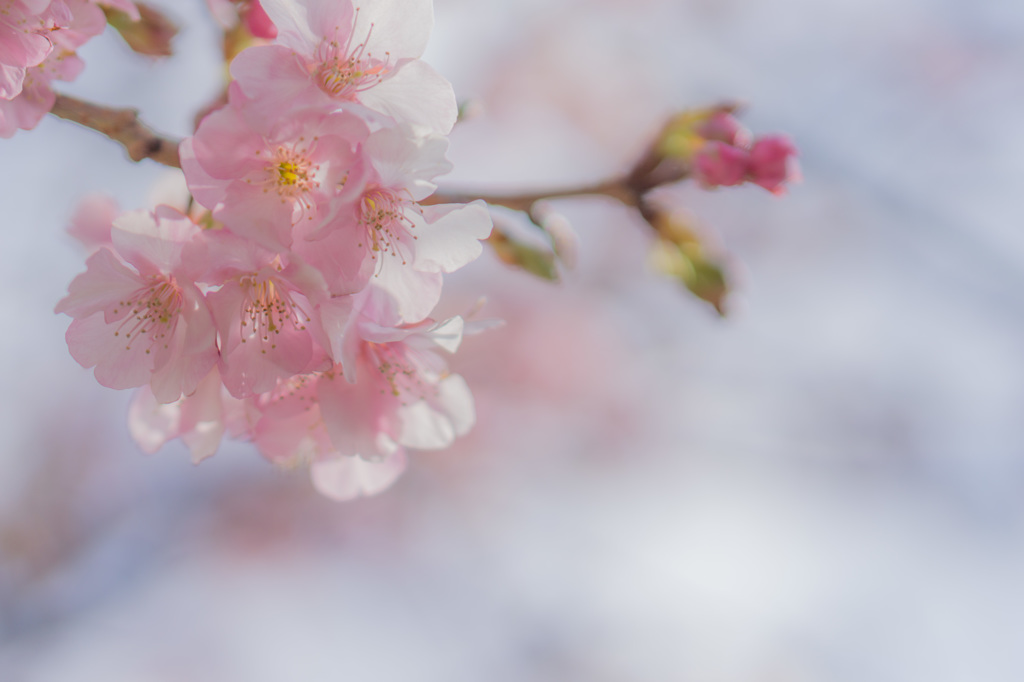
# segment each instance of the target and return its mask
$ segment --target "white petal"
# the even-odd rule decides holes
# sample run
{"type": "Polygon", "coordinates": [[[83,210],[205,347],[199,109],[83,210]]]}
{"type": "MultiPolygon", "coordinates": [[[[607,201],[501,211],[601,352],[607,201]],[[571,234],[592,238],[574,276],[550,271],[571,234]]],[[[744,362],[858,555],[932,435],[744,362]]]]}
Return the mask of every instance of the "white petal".
{"type": "Polygon", "coordinates": [[[465,205],[446,205],[427,207],[424,211],[424,217],[430,222],[417,222],[414,233],[417,237],[415,268],[425,272],[451,272],[476,259],[484,249],[479,241],[488,237],[492,229],[490,213],[483,202],[478,201],[465,205]]]}
{"type": "Polygon", "coordinates": [[[375,495],[391,486],[406,468],[406,457],[404,451],[399,449],[385,459],[371,462],[358,457],[344,457],[314,462],[311,467],[311,477],[314,485],[320,493],[335,500],[344,501],[363,496],[375,495]]]}

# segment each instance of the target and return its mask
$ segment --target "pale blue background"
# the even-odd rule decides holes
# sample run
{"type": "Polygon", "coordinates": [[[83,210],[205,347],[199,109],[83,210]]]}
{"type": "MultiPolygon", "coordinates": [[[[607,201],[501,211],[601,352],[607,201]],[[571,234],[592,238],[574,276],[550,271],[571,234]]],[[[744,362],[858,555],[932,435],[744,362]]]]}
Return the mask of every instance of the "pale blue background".
{"type": "MultiPolygon", "coordinates": [[[[480,396],[481,430],[451,454],[416,454],[410,473],[381,498],[343,506],[319,499],[301,474],[278,474],[244,444],[231,445],[197,469],[177,445],[151,458],[137,453],[123,423],[128,396],[101,388],[69,357],[62,337],[68,321],[50,312],[84,259],[62,230],[78,195],[110,191],[128,208],[140,208],[162,169],[129,163],[109,141],[55,119],[0,145],[0,197],[5,215],[0,253],[0,354],[4,383],[0,430],[0,680],[15,682],[417,680],[460,681],[973,682],[1024,680],[1024,126],[1024,4],[991,0],[439,0],[429,60],[483,111],[453,135],[451,183],[509,189],[593,180],[622,170],[670,110],[730,97],[750,103],[745,119],[758,132],[788,131],[800,146],[805,180],[781,201],[755,188],[708,194],[684,188],[664,200],[686,205],[733,255],[740,279],[731,317],[724,322],[644,268],[645,235],[626,212],[599,200],[558,203],[581,237],[580,265],[561,288],[539,284],[485,259],[451,281],[452,309],[486,292],[510,326],[468,343],[461,366],[480,396]],[[495,377],[528,376],[515,391],[495,377]]],[[[86,47],[87,72],[64,91],[106,103],[138,106],[152,126],[181,136],[218,86],[214,29],[202,23],[200,2],[159,2],[186,25],[174,60],[155,64],[133,57],[109,34],[86,47]]]]}

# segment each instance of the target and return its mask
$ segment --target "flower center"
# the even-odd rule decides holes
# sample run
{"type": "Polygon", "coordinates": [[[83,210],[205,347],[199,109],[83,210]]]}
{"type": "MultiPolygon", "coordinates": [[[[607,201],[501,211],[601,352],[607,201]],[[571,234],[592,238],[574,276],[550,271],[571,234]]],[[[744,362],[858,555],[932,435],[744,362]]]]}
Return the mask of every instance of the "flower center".
{"type": "Polygon", "coordinates": [[[277,349],[276,338],[288,324],[298,331],[305,331],[305,325],[311,318],[291,296],[287,288],[283,286],[272,278],[261,276],[258,272],[241,277],[240,283],[247,294],[240,322],[240,334],[242,344],[253,338],[261,347],[261,353],[266,354],[268,349],[277,349]]]}
{"type": "Polygon", "coordinates": [[[128,309],[128,315],[114,332],[114,336],[123,336],[127,342],[125,349],[129,351],[138,338],[148,338],[149,344],[145,352],[149,355],[154,346],[159,345],[168,348],[168,336],[173,335],[183,303],[181,292],[173,278],[166,278],[155,277],[150,286],[137,290],[131,298],[119,302],[119,306],[113,310],[113,315],[119,315],[123,309],[128,309]]]}
{"type": "MultiPolygon", "coordinates": [[[[393,257],[400,254],[402,238],[415,225],[405,212],[405,202],[390,190],[382,188],[373,188],[365,192],[361,200],[360,221],[365,227],[371,250],[371,257],[376,258],[376,253],[390,253],[393,257]]],[[[403,264],[407,263],[403,255],[403,264]]]]}
{"type": "Polygon", "coordinates": [[[393,344],[367,342],[367,350],[372,362],[376,365],[382,377],[388,385],[390,393],[395,397],[401,397],[403,406],[408,404],[410,394],[413,402],[426,397],[428,393],[436,393],[436,387],[425,382],[413,362],[393,344]]]}
{"type": "Polygon", "coordinates": [[[352,48],[351,43],[358,21],[358,9],[357,7],[352,29],[344,43],[325,39],[318,47],[314,56],[318,64],[313,73],[314,80],[320,89],[333,98],[352,100],[361,92],[378,84],[390,71],[390,54],[386,51],[384,60],[374,58],[365,48],[373,29],[372,23],[363,42],[352,48]]]}
{"type": "Polygon", "coordinates": [[[309,192],[319,187],[319,182],[315,177],[321,166],[312,162],[306,153],[282,145],[275,150],[271,159],[267,166],[268,182],[267,192],[272,186],[283,199],[301,199],[309,192]]]}

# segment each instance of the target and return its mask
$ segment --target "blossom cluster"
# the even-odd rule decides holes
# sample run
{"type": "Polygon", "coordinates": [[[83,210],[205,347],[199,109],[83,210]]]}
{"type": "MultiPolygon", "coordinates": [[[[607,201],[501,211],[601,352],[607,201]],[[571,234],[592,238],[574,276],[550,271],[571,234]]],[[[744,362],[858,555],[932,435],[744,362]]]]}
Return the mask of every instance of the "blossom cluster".
{"type": "Polygon", "coordinates": [[[797,149],[788,138],[782,135],[770,135],[754,138],[748,130],[744,128],[732,114],[724,111],[716,111],[697,126],[695,132],[703,141],[694,157],[694,170],[697,180],[705,187],[734,186],[749,182],[760,186],[775,194],[784,194],[786,185],[797,180],[799,175],[795,160],[797,149]]]}
{"type": "Polygon", "coordinates": [[[207,115],[178,151],[193,205],[117,214],[108,204],[94,205],[76,231],[94,250],[56,310],[74,317],[66,336],[72,356],[108,388],[139,388],[130,411],[130,429],[142,448],[151,451],[180,436],[197,461],[214,454],[224,434],[251,440],[265,457],[284,466],[309,465],[315,486],[330,497],[345,499],[387,488],[405,466],[405,449],[444,449],[474,423],[473,398],[463,378],[450,373],[440,352],[455,352],[464,333],[485,325],[458,317],[438,321],[430,317],[441,297],[442,277],[478,257],[492,224],[484,203],[430,205],[436,176],[448,171],[446,138],[458,114],[452,86],[421,59],[432,23],[432,0],[275,0],[262,0],[262,8],[277,30],[275,41],[245,49],[232,62],[227,104],[207,115]]]}
{"type": "Polygon", "coordinates": [[[120,10],[136,21],[139,17],[138,8],[129,0],[0,0],[0,137],[9,138],[20,129],[33,129],[53,106],[57,97],[50,86],[54,80],[73,81],[85,66],[76,53],[77,49],[104,30],[107,20],[102,7],[120,10]]]}

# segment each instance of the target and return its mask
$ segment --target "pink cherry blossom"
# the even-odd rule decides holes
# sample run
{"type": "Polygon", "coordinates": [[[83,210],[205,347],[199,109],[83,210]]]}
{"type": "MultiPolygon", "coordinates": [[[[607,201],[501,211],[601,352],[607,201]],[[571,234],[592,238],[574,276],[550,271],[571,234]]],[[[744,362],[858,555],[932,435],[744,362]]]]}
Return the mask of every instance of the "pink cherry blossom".
{"type": "MultiPolygon", "coordinates": [[[[314,486],[325,496],[341,501],[379,493],[388,487],[400,476],[406,465],[405,450],[381,433],[346,451],[339,451],[328,433],[317,397],[317,384],[326,376],[333,376],[333,371],[328,373],[295,377],[259,399],[261,415],[253,430],[253,442],[264,456],[283,467],[309,466],[314,486]]],[[[356,436],[372,436],[372,431],[363,423],[354,423],[356,436]]]]}
{"type": "Polygon", "coordinates": [[[171,440],[179,437],[190,450],[193,462],[198,463],[216,453],[225,433],[237,439],[248,438],[258,414],[244,401],[233,398],[223,387],[219,373],[215,367],[198,385],[193,393],[170,403],[159,403],[148,385],[138,389],[129,408],[128,422],[130,434],[144,452],[153,454],[171,440]]]}
{"type": "Polygon", "coordinates": [[[439,323],[430,319],[414,324],[403,324],[387,294],[371,287],[351,299],[352,306],[342,323],[329,329],[333,355],[340,363],[341,372],[327,374],[318,382],[318,395],[328,432],[338,450],[354,449],[359,451],[383,435],[390,441],[411,448],[432,449],[447,447],[457,435],[465,433],[474,421],[472,398],[461,376],[449,375],[446,364],[436,351],[455,352],[461,342],[464,325],[462,318],[456,317],[439,323]],[[361,431],[352,421],[355,414],[361,415],[358,422],[375,425],[371,433],[355,436],[361,431]]]}
{"type": "Polygon", "coordinates": [[[212,317],[201,292],[194,283],[205,268],[204,245],[197,238],[202,231],[183,214],[168,207],[158,207],[154,213],[129,212],[116,221],[111,233],[112,248],[100,248],[87,261],[87,270],[71,283],[68,294],[55,309],[74,317],[66,336],[71,354],[84,367],[95,367],[96,381],[109,388],[130,388],[149,384],[158,402],[167,403],[193,392],[217,361],[216,335],[212,317]]]}
{"type": "Polygon", "coordinates": [[[764,136],[755,141],[750,152],[749,176],[751,181],[775,194],[783,194],[787,183],[798,181],[800,176],[799,169],[795,159],[797,151],[793,143],[783,135],[764,136]]]}
{"type": "Polygon", "coordinates": [[[54,49],[49,33],[70,22],[70,13],[61,1],[55,2],[52,8],[50,0],[0,0],[0,99],[12,99],[21,93],[27,67],[39,66],[54,49]]]}
{"type": "Polygon", "coordinates": [[[217,288],[206,296],[217,325],[221,348],[220,368],[224,384],[232,395],[242,398],[272,390],[278,381],[313,370],[319,364],[330,364],[322,347],[329,344],[314,317],[314,302],[327,296],[326,286],[320,273],[295,258],[290,260],[230,234],[214,234],[209,239],[213,271],[203,279],[217,288]]]}
{"type": "Polygon", "coordinates": [[[249,102],[236,87],[231,87],[229,104],[205,117],[194,137],[186,139],[180,146],[181,163],[190,189],[198,202],[213,211],[213,215],[235,234],[254,240],[269,249],[283,251],[291,245],[293,226],[307,222],[312,230],[331,220],[342,207],[353,200],[346,186],[348,175],[358,165],[357,148],[368,132],[359,117],[344,112],[326,113],[313,111],[288,116],[282,115],[272,122],[250,114],[256,110],[274,110],[269,104],[249,102]]]}
{"type": "MultiPolygon", "coordinates": [[[[399,264],[421,273],[449,273],[474,260],[482,251],[480,240],[490,235],[491,221],[484,204],[423,206],[417,204],[435,191],[434,178],[451,168],[445,157],[448,142],[439,135],[415,135],[408,127],[396,126],[373,131],[361,148],[362,166],[349,178],[347,187],[356,198],[337,214],[336,219],[317,228],[307,224],[298,230],[305,239],[295,241],[294,249],[324,273],[333,294],[345,294],[360,291],[374,274],[379,277],[385,266],[393,269],[399,264]]],[[[407,296],[415,299],[426,284],[423,277],[410,272],[395,272],[396,277],[412,278],[407,296]]],[[[417,321],[429,313],[436,301],[428,301],[426,308],[417,307],[423,314],[406,321],[417,321]]]]}
{"type": "Polygon", "coordinates": [[[402,447],[431,450],[447,447],[456,437],[467,432],[475,418],[472,396],[461,377],[449,373],[437,350],[455,352],[461,340],[464,324],[459,316],[439,323],[429,319],[414,325],[391,326],[394,308],[381,304],[383,299],[368,292],[347,299],[351,304],[344,322],[332,331],[333,355],[342,360],[326,371],[292,377],[256,400],[263,415],[254,430],[254,442],[267,457],[280,462],[318,461],[339,456],[357,456],[372,460],[390,457],[402,447]]]}
{"type": "Polygon", "coordinates": [[[35,127],[54,105],[56,98],[50,85],[53,80],[70,81],[76,79],[83,69],[85,64],[75,55],[75,50],[93,37],[100,34],[107,24],[102,9],[88,0],[54,0],[41,15],[46,28],[46,35],[53,48],[40,64],[25,69],[22,81],[20,94],[10,99],[0,98],[0,137],[10,137],[19,129],[29,130],[35,127]]]}
{"type": "Polygon", "coordinates": [[[59,0],[65,4],[70,12],[71,19],[69,23],[51,34],[56,50],[70,53],[75,51],[91,39],[101,34],[105,29],[107,22],[102,9],[94,0],[59,0]]]}
{"type": "Polygon", "coordinates": [[[365,109],[363,115],[369,119],[383,115],[447,135],[457,118],[457,106],[451,85],[421,59],[433,22],[432,0],[380,0],[354,7],[351,0],[263,0],[263,9],[278,28],[278,44],[252,47],[242,52],[232,63],[231,73],[249,96],[263,100],[285,99],[297,107],[365,109]]]}

